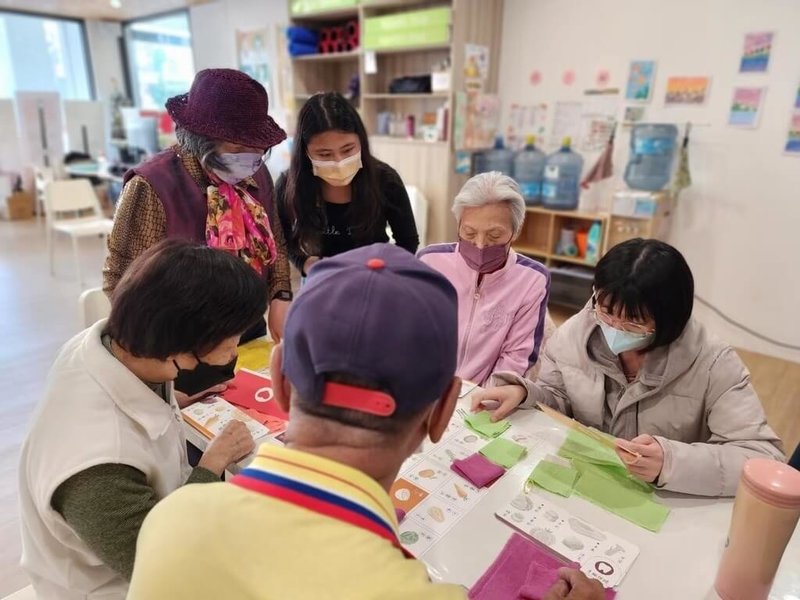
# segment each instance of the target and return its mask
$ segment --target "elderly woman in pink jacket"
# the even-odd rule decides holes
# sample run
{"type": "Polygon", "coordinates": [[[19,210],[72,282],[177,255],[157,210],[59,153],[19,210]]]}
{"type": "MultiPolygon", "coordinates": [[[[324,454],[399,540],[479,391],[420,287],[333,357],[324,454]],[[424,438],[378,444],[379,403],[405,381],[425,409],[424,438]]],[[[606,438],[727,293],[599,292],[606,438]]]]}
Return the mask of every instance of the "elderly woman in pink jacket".
{"type": "Polygon", "coordinates": [[[493,373],[503,371],[522,376],[537,362],[544,333],[550,277],[548,270],[541,264],[514,251],[510,246],[521,231],[525,215],[525,204],[515,180],[498,172],[478,174],[466,182],[456,197],[452,209],[458,223],[458,243],[431,245],[417,253],[420,259],[446,276],[459,293],[459,345],[457,371],[459,377],[481,384],[487,383],[493,373]]]}
{"type": "Polygon", "coordinates": [[[507,384],[476,393],[472,409],[477,410],[491,402],[495,421],[519,407],[528,408],[542,402],[579,421],[617,437],[617,445],[639,453],[642,457],[630,463],[630,456],[618,451],[634,476],[668,490],[706,496],[734,496],[744,462],[753,457],[783,458],[781,441],[767,423],[764,412],[744,364],[731,347],[715,338],[692,316],[694,289],[693,275],[683,256],[674,247],[656,240],[635,239],[613,247],[596,266],[592,302],[558,329],[544,350],[539,377],[535,383],[512,373],[497,373],[494,383],[507,384]]]}

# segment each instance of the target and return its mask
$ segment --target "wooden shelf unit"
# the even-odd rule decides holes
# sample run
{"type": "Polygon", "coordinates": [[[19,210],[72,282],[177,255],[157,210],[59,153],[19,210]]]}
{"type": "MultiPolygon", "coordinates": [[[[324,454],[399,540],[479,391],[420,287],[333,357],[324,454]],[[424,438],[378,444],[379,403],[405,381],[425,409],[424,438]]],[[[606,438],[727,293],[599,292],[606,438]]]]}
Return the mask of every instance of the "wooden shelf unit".
{"type": "Polygon", "coordinates": [[[351,61],[349,60],[358,61],[358,60],[362,53],[358,50],[354,50],[356,51],[331,53],[323,54],[313,54],[300,56],[292,58],[293,62],[328,62],[351,61]]]}
{"type": "Polygon", "coordinates": [[[656,193],[656,210],[654,216],[627,216],[604,212],[593,213],[589,212],[553,210],[538,206],[526,208],[526,219],[519,237],[512,245],[516,251],[540,261],[551,270],[551,302],[577,308],[581,308],[591,294],[592,273],[595,265],[580,257],[561,255],[556,252],[561,230],[567,226],[577,230],[588,230],[594,222],[601,222],[601,242],[598,259],[615,245],[636,237],[665,239],[669,230],[673,200],[667,192],[656,193]],[[575,270],[576,266],[584,269],[575,270]]]}
{"type": "Polygon", "coordinates": [[[345,91],[351,75],[358,72],[361,96],[357,105],[370,137],[371,152],[378,158],[386,162],[399,172],[405,184],[415,186],[425,195],[429,206],[427,243],[451,241],[456,239],[456,227],[451,211],[452,200],[468,176],[455,174],[455,155],[452,144],[454,94],[464,88],[464,45],[468,43],[488,46],[490,59],[489,76],[485,84],[485,92],[497,92],[503,12],[503,0],[363,0],[354,8],[307,14],[292,14],[289,0],[291,23],[304,26],[328,25],[358,17],[363,36],[365,18],[427,8],[447,6],[452,9],[449,43],[368,50],[362,48],[343,56],[332,55],[299,57],[291,60],[293,86],[294,110],[290,110],[289,130],[293,129],[297,110],[311,94],[321,91],[345,91]],[[418,125],[424,112],[434,112],[443,105],[448,107],[447,141],[427,142],[422,140],[377,135],[377,114],[383,111],[415,115],[418,125]],[[397,77],[430,73],[433,66],[448,58],[451,66],[451,87],[450,91],[425,94],[388,94],[389,83],[397,77]],[[374,52],[378,72],[367,74],[364,56],[368,52],[374,52]]]}

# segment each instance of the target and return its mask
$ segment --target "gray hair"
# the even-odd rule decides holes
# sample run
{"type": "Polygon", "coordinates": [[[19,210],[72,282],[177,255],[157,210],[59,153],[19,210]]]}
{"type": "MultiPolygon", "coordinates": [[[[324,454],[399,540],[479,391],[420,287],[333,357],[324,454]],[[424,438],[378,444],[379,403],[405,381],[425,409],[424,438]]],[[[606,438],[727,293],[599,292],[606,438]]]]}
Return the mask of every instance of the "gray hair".
{"type": "Polygon", "coordinates": [[[175,134],[178,142],[183,149],[198,159],[203,167],[210,169],[216,169],[227,172],[227,168],[219,159],[216,152],[217,141],[189,131],[182,127],[176,127],[175,134]]]}
{"type": "Polygon", "coordinates": [[[454,215],[459,223],[466,207],[480,207],[492,203],[506,202],[510,210],[512,225],[515,238],[520,232],[526,215],[526,206],[518,185],[512,178],[497,171],[492,171],[473,176],[464,185],[456,196],[452,208],[454,215]]]}

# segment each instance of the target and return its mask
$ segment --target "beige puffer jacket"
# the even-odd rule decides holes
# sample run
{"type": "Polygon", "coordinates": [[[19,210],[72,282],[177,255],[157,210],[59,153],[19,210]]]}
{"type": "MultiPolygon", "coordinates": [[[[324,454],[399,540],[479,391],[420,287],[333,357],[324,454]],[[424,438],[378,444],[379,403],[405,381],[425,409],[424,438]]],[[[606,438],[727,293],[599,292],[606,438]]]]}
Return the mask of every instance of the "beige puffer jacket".
{"type": "Polygon", "coordinates": [[[656,485],[669,490],[697,495],[726,496],[735,495],[743,464],[747,459],[758,456],[784,460],[781,441],[767,423],[761,403],[750,382],[749,372],[731,347],[712,337],[698,321],[691,319],[681,336],[673,343],[650,352],[636,380],[628,384],[617,357],[611,353],[593,316],[587,307],[562,325],[547,342],[540,359],[541,369],[536,383],[509,373],[496,373],[494,384],[513,383],[525,385],[529,394],[521,407],[532,407],[542,402],[588,425],[628,440],[642,434],[654,435],[664,449],[664,466],[656,485]]]}

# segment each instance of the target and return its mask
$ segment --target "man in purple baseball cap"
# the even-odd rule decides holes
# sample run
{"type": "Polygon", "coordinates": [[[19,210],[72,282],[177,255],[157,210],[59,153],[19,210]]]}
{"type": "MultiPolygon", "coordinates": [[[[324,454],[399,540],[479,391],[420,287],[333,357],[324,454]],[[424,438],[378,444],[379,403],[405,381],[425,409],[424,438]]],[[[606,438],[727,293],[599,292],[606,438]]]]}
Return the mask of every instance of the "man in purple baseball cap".
{"type": "MultiPolygon", "coordinates": [[[[461,384],[455,375],[458,334],[456,291],[445,277],[398,246],[376,243],[317,262],[288,314],[285,339],[273,350],[271,372],[276,400],[291,416],[283,447],[264,443],[252,463],[229,482],[185,487],[159,503],[147,518],[138,541],[136,562],[129,598],[300,598],[465,600],[467,591],[456,585],[431,583],[424,565],[409,555],[400,544],[397,518],[388,492],[401,466],[426,438],[438,442],[452,416],[461,384]],[[188,558],[200,555],[211,568],[200,568],[188,558]]],[[[571,595],[565,577],[546,598],[597,599],[603,595],[571,595]]],[[[582,575],[570,570],[576,591],[583,585],[582,575]]]]}
{"type": "MultiPolygon", "coordinates": [[[[231,253],[253,268],[268,284],[268,325],[274,339],[280,339],[292,294],[287,249],[273,199],[273,181],[263,159],[268,150],[286,139],[286,134],[269,115],[269,99],[264,86],[242,72],[231,69],[208,69],[198,72],[189,91],[166,101],[166,111],[175,123],[178,144],[157,154],[126,173],[109,241],[109,252],[104,269],[104,290],[110,295],[130,263],[150,246],[165,238],[183,238],[231,253]]],[[[202,365],[194,372],[183,373],[174,386],[190,397],[232,377],[232,371],[211,372],[202,365]]],[[[241,337],[243,342],[266,334],[263,320],[241,337]]]]}

